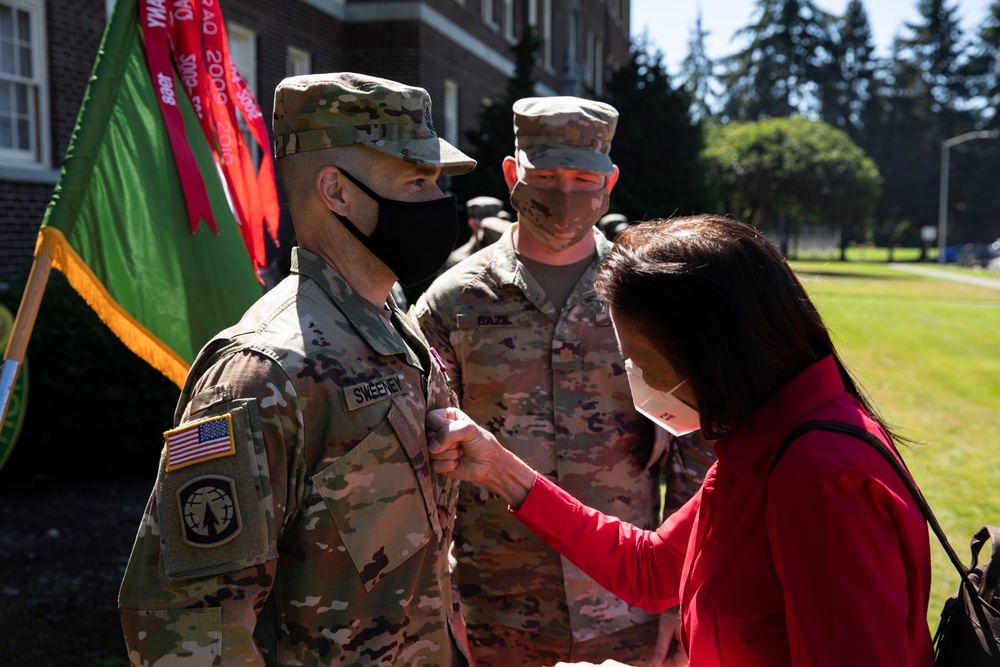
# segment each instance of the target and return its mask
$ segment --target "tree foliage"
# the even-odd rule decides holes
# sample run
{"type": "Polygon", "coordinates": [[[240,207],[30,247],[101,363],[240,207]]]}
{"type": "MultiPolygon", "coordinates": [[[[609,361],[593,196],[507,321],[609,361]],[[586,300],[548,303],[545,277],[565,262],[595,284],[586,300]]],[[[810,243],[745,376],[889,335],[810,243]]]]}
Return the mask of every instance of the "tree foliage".
{"type": "Polygon", "coordinates": [[[716,64],[707,54],[705,42],[710,33],[703,28],[701,11],[699,9],[695,26],[690,35],[687,54],[682,63],[680,73],[680,85],[691,97],[693,118],[699,121],[711,118],[714,114],[712,100],[719,95],[715,75],[716,64]]]}
{"type": "Polygon", "coordinates": [[[710,202],[705,169],[699,157],[704,143],[702,126],[691,118],[691,96],[680,87],[673,87],[663,61],[663,53],[651,51],[647,41],[641,38],[633,44],[629,61],[613,73],[607,86],[605,100],[619,111],[620,116],[610,155],[621,170],[621,177],[612,195],[612,209],[634,220],[703,212],[710,202]]]}
{"type": "Polygon", "coordinates": [[[876,58],[873,36],[867,12],[861,0],[849,0],[844,16],[837,19],[833,25],[832,60],[829,65],[830,72],[820,90],[821,118],[835,127],[846,130],[855,140],[861,135],[867,109],[875,84],[875,76],[878,65],[876,58]]]}
{"type": "Polygon", "coordinates": [[[880,192],[880,177],[876,165],[845,132],[820,121],[811,121],[801,118],[776,118],[746,122],[735,122],[713,129],[709,134],[705,154],[718,185],[724,211],[758,227],[763,227],[779,215],[803,217],[815,222],[834,222],[856,227],[863,226],[873,215],[880,192]]]}
{"type": "Polygon", "coordinates": [[[535,96],[536,79],[533,72],[538,62],[539,40],[533,27],[527,27],[520,40],[513,48],[515,63],[515,73],[509,81],[503,98],[499,101],[491,101],[480,108],[479,127],[466,133],[466,137],[472,147],[467,153],[476,160],[479,166],[469,174],[454,180],[454,188],[460,202],[477,196],[486,195],[506,200],[508,191],[501,167],[504,158],[514,152],[513,105],[519,99],[535,96]]]}
{"type": "Polygon", "coordinates": [[[736,36],[750,39],[748,46],[727,59],[728,73],[722,76],[729,93],[723,113],[728,119],[743,120],[788,116],[798,109],[815,111],[819,107],[818,92],[829,72],[829,64],[832,58],[831,15],[818,7],[812,0],[758,0],[755,21],[737,32],[736,36]]]}
{"type": "MultiPolygon", "coordinates": [[[[919,228],[937,224],[942,142],[972,130],[1000,128],[1000,0],[993,0],[974,33],[966,37],[960,28],[957,0],[912,0],[918,18],[902,25],[889,53],[876,53],[864,0],[849,0],[842,15],[829,15],[809,0],[758,0],[752,22],[734,35],[747,45],[719,61],[709,82],[698,80],[699,90],[709,90],[707,100],[698,99],[693,113],[709,111],[708,124],[723,125],[731,121],[797,117],[822,120],[845,131],[875,161],[884,180],[873,227],[877,244],[920,243],[919,228]]],[[[950,242],[987,241],[1000,237],[1000,194],[995,175],[1000,172],[1000,140],[966,142],[951,149],[947,211],[950,242]]],[[[691,41],[689,57],[695,63],[700,56],[697,41],[691,41]]],[[[685,85],[689,85],[688,69],[682,69],[685,85]]],[[[699,24],[698,35],[706,33],[699,24]]]]}

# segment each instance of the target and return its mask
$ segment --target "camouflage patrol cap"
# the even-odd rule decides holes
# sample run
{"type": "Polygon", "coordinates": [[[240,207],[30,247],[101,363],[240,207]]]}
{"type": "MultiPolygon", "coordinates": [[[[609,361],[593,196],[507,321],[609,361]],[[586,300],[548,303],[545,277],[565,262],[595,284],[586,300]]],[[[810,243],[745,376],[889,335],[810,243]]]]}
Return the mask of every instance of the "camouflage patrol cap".
{"type": "Polygon", "coordinates": [[[424,89],[361,74],[342,72],[289,77],[281,81],[275,91],[273,129],[275,140],[274,153],[276,158],[300,152],[357,144],[361,144],[380,152],[412,163],[441,165],[445,174],[460,174],[470,172],[475,166],[475,161],[439,137],[433,127],[430,96],[424,89]]]}
{"type": "Polygon", "coordinates": [[[513,225],[512,221],[507,220],[497,217],[485,217],[482,221],[479,229],[477,233],[477,237],[483,246],[491,245],[500,239],[503,233],[513,225]]]}
{"type": "Polygon", "coordinates": [[[513,104],[515,140],[518,163],[528,169],[577,169],[609,174],[613,173],[613,163],[608,155],[618,119],[618,110],[607,104],[575,97],[558,96],[523,98],[513,104]]]}
{"type": "Polygon", "coordinates": [[[467,217],[478,219],[494,216],[499,212],[503,210],[504,204],[500,199],[488,196],[479,196],[471,199],[466,202],[466,207],[467,217]]]}

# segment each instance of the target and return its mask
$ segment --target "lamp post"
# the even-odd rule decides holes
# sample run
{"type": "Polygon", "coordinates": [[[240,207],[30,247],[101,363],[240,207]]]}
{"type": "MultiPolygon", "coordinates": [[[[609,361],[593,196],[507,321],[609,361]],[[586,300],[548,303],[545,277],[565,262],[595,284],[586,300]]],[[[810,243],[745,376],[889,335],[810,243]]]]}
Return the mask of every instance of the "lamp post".
{"type": "Polygon", "coordinates": [[[949,153],[951,146],[963,143],[970,140],[996,138],[998,134],[997,130],[989,131],[984,130],[968,132],[943,141],[941,151],[941,162],[938,227],[938,263],[945,263],[944,250],[946,243],[947,206],[949,181],[948,175],[949,165],[949,153]]]}

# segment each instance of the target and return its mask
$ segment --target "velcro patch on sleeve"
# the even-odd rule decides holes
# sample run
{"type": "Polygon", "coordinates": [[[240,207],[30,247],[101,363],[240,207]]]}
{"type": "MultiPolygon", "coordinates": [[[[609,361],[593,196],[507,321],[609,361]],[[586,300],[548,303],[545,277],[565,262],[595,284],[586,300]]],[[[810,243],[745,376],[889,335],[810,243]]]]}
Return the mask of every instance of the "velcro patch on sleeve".
{"type": "Polygon", "coordinates": [[[253,399],[240,399],[218,406],[219,414],[187,424],[175,431],[181,431],[198,424],[226,424],[235,446],[232,455],[208,455],[200,465],[181,465],[172,470],[161,470],[155,489],[157,513],[160,531],[162,573],[167,579],[176,580],[217,575],[264,562],[276,556],[276,536],[266,452],[256,404],[253,399]]]}
{"type": "Polygon", "coordinates": [[[195,421],[164,433],[167,455],[166,470],[173,471],[197,463],[235,454],[231,413],[195,421]]]}

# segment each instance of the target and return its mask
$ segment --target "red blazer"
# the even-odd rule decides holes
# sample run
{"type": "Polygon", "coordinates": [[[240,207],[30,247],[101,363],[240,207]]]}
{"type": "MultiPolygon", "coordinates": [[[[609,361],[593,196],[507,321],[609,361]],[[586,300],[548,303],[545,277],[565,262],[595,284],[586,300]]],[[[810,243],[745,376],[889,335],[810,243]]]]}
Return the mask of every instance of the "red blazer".
{"type": "Polygon", "coordinates": [[[684,641],[692,667],[933,667],[933,653],[926,619],[930,582],[928,531],[920,511],[894,470],[871,445],[848,435],[810,430],[791,445],[769,478],[766,471],[784,436],[797,423],[817,418],[857,424],[887,441],[885,434],[845,389],[832,356],[805,369],[740,428],[716,441],[717,462],[709,471],[700,492],[655,531],[643,531],[584,506],[539,475],[516,516],[604,586],[630,603],[656,613],[680,602],[684,641]]]}

